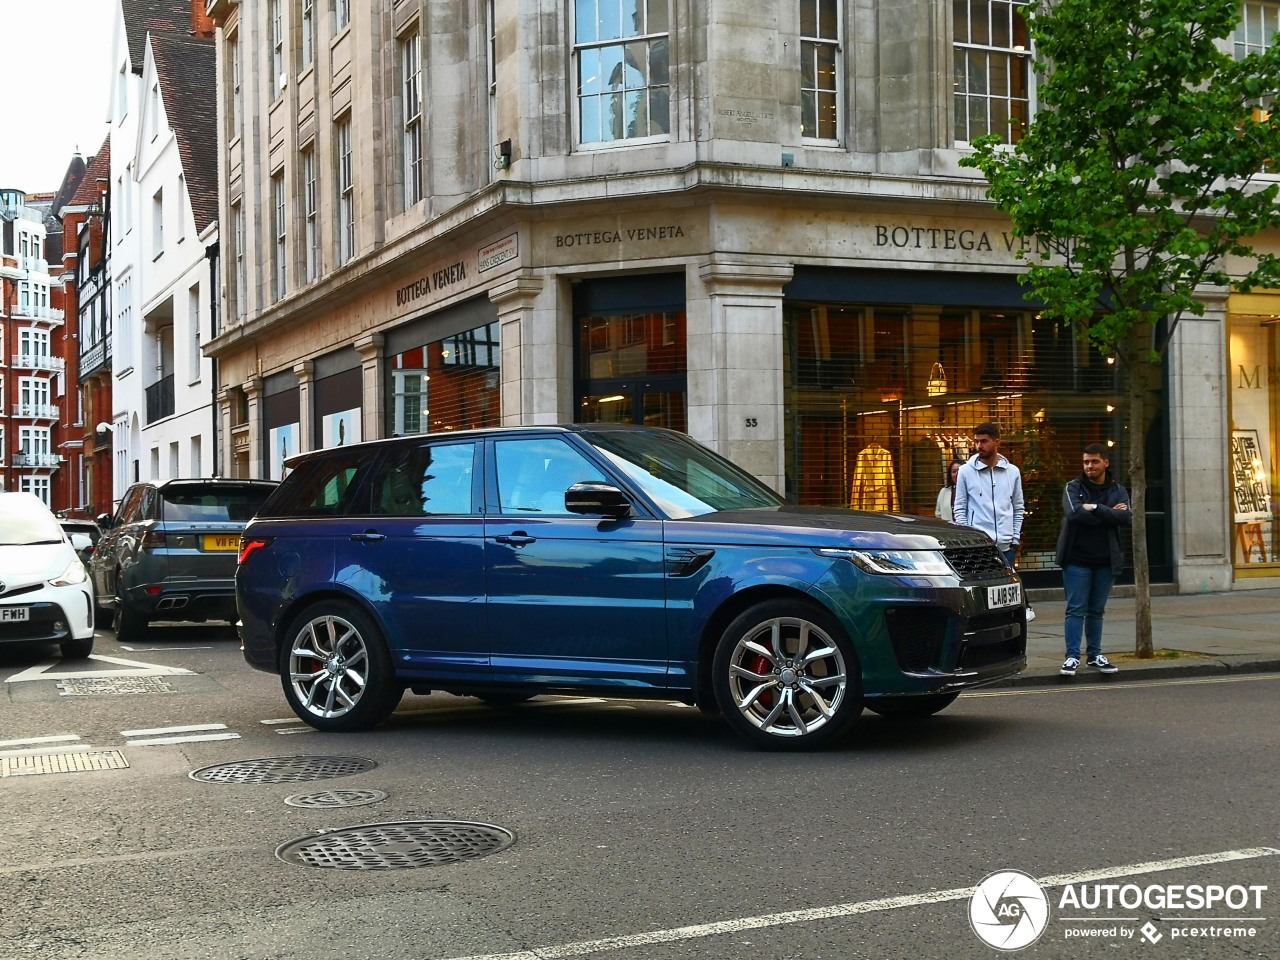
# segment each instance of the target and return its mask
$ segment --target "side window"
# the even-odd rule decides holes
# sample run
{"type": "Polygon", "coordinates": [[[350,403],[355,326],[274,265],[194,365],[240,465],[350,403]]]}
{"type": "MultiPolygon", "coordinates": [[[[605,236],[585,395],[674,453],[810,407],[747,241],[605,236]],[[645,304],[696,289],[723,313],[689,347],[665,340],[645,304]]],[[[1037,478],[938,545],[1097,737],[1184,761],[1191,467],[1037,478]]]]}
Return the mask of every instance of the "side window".
{"type": "Polygon", "coordinates": [[[116,526],[136,521],[139,517],[142,499],[145,488],[138,486],[128,491],[119,510],[116,526]]]}
{"type": "Polygon", "coordinates": [[[469,515],[475,513],[473,491],[476,445],[472,443],[426,444],[403,448],[388,456],[380,475],[374,484],[373,511],[377,515],[408,517],[440,515],[469,515]]]}
{"type": "Polygon", "coordinates": [[[359,486],[362,474],[368,471],[378,453],[375,449],[355,454],[347,452],[311,460],[298,465],[258,515],[262,517],[337,517],[347,512],[360,513],[366,512],[359,506],[350,502],[359,486]]]}
{"type": "Polygon", "coordinates": [[[151,487],[146,487],[143,493],[142,502],[139,519],[146,520],[153,520],[158,519],[159,515],[158,505],[159,499],[157,491],[151,487]]]}
{"type": "Polygon", "coordinates": [[[568,515],[565,505],[565,492],[569,486],[581,482],[603,480],[602,471],[565,441],[553,437],[522,440],[498,441],[494,443],[500,512],[504,515],[551,514],[568,515]]]}

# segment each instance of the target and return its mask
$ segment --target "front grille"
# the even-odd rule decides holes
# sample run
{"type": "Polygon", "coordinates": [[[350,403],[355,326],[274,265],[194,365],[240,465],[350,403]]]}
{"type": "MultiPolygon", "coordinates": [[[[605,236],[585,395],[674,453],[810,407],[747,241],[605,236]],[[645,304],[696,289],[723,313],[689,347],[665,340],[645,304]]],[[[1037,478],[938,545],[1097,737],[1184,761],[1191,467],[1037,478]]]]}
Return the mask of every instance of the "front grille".
{"type": "Polygon", "coordinates": [[[1004,574],[1007,570],[1004,559],[994,544],[983,546],[945,549],[944,555],[961,580],[981,579],[994,575],[1004,574]]]}
{"type": "Polygon", "coordinates": [[[911,606],[890,608],[885,611],[885,620],[893,650],[900,668],[908,672],[919,672],[938,666],[947,631],[947,613],[940,608],[911,606]]]}

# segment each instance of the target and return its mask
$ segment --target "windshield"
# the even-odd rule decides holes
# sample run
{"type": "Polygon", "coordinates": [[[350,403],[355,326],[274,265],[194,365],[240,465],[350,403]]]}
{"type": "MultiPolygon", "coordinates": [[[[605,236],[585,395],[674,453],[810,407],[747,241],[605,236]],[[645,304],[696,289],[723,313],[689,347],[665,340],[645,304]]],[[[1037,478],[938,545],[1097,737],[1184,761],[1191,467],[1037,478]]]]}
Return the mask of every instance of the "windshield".
{"type": "Polygon", "coordinates": [[[680,519],[718,511],[778,506],[782,501],[775,493],[744,471],[698,444],[678,434],[665,432],[610,431],[583,435],[588,442],[648,495],[671,518],[680,519]]]}
{"type": "Polygon", "coordinates": [[[42,543],[58,543],[65,539],[56,518],[38,500],[18,494],[13,495],[0,497],[0,545],[28,545],[42,543]]]}

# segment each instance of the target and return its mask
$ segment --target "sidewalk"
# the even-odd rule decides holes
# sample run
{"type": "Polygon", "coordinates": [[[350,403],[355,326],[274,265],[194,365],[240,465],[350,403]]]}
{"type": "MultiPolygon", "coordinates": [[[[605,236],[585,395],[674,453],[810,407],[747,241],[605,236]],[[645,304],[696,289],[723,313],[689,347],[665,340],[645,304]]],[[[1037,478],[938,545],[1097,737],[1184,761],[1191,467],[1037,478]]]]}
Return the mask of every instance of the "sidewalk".
{"type": "Polygon", "coordinates": [[[996,686],[1035,685],[1066,683],[1111,683],[1137,679],[1161,679],[1235,673],[1280,671],[1280,588],[1212,594],[1152,596],[1152,636],[1156,659],[1138,661],[1132,657],[1135,646],[1134,599],[1114,596],[1107,605],[1102,652],[1120,668],[1118,674],[1103,676],[1083,665],[1074,678],[1062,678],[1058,672],[1065,655],[1063,619],[1065,600],[1032,600],[1037,616],[1028,626],[1027,669],[1019,676],[996,686]],[[1178,651],[1177,657],[1162,652],[1178,651]]]}

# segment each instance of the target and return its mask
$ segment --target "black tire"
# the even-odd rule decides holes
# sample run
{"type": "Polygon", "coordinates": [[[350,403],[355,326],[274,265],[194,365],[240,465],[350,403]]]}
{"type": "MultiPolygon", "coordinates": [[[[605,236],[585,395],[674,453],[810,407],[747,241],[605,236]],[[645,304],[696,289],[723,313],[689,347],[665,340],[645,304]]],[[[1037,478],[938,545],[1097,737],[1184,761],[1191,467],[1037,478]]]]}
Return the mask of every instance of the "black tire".
{"type": "Polygon", "coordinates": [[[85,659],[91,654],[94,643],[94,636],[83,639],[70,639],[59,644],[62,658],[67,659],[85,659]]]}
{"type": "Polygon", "coordinates": [[[288,626],[280,653],[279,670],[285,695],[295,713],[307,723],[321,731],[345,732],[369,729],[382,722],[393,712],[403,696],[404,686],[397,682],[387,645],[376,625],[362,610],[345,601],[325,600],[304,609],[288,626]]]}
{"type": "Polygon", "coordinates": [[[867,701],[866,706],[868,710],[887,718],[925,718],[933,716],[952,704],[960,696],[958,692],[913,696],[875,698],[867,701]]]}
{"type": "Polygon", "coordinates": [[[117,641],[124,642],[139,639],[147,629],[149,624],[148,619],[129,606],[123,599],[117,596],[113,625],[117,641]]]}
{"type": "Polygon", "coordinates": [[[830,613],[814,604],[797,600],[775,600],[758,604],[737,617],[724,632],[715,650],[711,679],[720,711],[733,730],[755,745],[778,750],[806,750],[829,743],[847,734],[862,712],[861,679],[857,656],[843,629],[830,613]]]}

